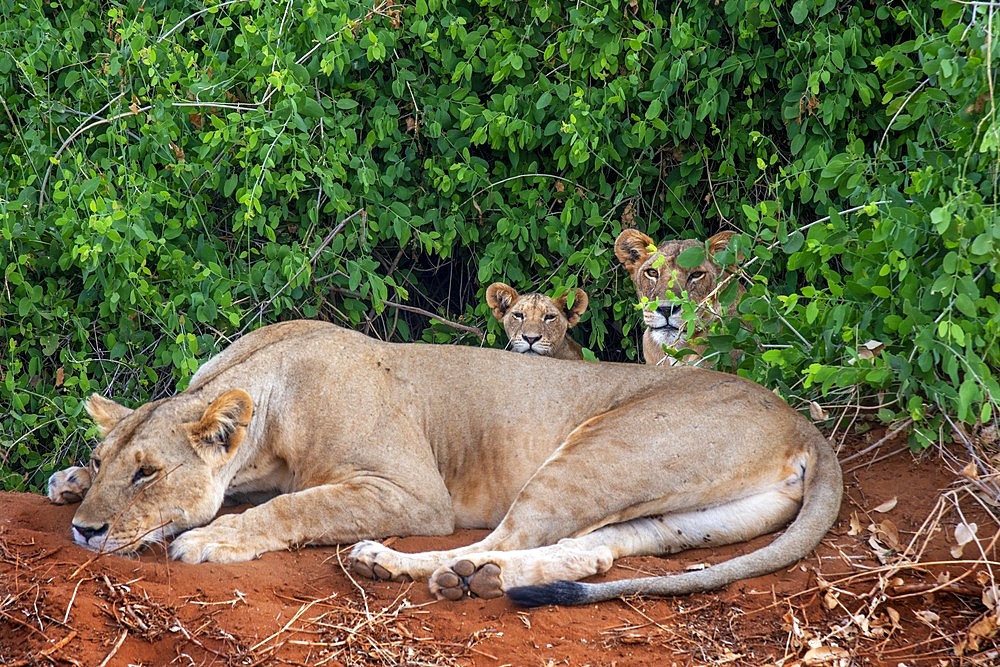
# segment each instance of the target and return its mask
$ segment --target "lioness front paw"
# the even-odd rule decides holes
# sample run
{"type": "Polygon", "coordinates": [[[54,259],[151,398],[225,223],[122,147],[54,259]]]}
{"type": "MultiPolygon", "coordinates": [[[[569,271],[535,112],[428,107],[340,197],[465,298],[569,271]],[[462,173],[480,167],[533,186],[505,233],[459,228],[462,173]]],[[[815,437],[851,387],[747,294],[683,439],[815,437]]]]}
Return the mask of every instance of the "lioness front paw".
{"type": "Polygon", "coordinates": [[[478,566],[472,560],[460,559],[435,570],[430,579],[430,589],[437,599],[458,600],[466,596],[489,599],[504,595],[501,568],[494,563],[488,562],[478,566]]]}
{"type": "Polygon", "coordinates": [[[168,549],[171,558],[188,563],[210,562],[223,563],[244,562],[255,558],[268,548],[261,549],[251,543],[251,538],[243,531],[225,520],[231,517],[223,516],[206,526],[188,530],[173,540],[168,549]]]}
{"type": "Polygon", "coordinates": [[[376,541],[365,540],[357,543],[349,556],[350,569],[355,574],[370,579],[392,581],[413,581],[406,573],[394,573],[382,561],[390,560],[395,552],[376,541]]]}
{"type": "Polygon", "coordinates": [[[56,504],[66,504],[80,502],[86,494],[91,485],[91,477],[89,469],[85,467],[74,466],[57,472],[50,476],[48,481],[47,494],[50,501],[56,504]]]}

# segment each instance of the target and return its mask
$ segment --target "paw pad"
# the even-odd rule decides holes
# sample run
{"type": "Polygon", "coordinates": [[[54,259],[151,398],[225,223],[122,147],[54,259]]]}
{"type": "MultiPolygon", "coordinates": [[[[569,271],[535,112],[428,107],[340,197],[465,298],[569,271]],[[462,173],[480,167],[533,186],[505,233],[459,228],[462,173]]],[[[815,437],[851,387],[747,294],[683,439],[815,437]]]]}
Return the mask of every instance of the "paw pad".
{"type": "Polygon", "coordinates": [[[434,579],[438,589],[437,594],[442,598],[454,601],[467,596],[491,599],[503,596],[500,567],[492,563],[487,563],[477,568],[473,562],[468,560],[458,560],[447,569],[439,573],[434,579]]]}

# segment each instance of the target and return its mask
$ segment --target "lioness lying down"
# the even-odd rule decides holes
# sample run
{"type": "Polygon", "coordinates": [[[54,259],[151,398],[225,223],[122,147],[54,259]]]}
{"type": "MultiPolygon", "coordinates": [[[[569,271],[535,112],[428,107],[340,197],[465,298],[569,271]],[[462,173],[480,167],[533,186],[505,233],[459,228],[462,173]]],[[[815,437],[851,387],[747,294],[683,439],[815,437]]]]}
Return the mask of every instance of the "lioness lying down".
{"type": "Polygon", "coordinates": [[[581,315],[586,311],[589,300],[585,290],[575,289],[572,308],[567,305],[567,295],[555,299],[540,293],[520,295],[512,287],[497,281],[487,288],[486,299],[496,319],[502,323],[509,339],[511,347],[515,352],[571,360],[584,360],[582,347],[568,335],[568,330],[578,323],[581,315]]]}
{"type": "Polygon", "coordinates": [[[243,337],[201,367],[185,392],[131,409],[94,394],[86,407],[105,435],[92,454],[89,467],[63,470],[49,480],[49,496],[55,503],[84,498],[72,521],[75,541],[94,550],[128,553],[179,533],[169,546],[169,556],[188,562],[236,562],[297,545],[346,543],[385,536],[450,534],[457,528],[496,527],[483,541],[450,551],[405,554],[368,540],[357,543],[351,555],[353,572],[377,578],[429,579],[432,592],[443,599],[508,594],[520,604],[592,602],[634,592],[665,595],[706,590],[789,566],[810,553],[836,519],[842,492],[840,467],[829,445],[812,424],[765,388],[734,376],[682,366],[669,372],[624,364],[573,364],[469,347],[384,343],[321,321],[295,321],[267,326],[243,337]],[[692,547],[733,543],[780,529],[791,521],[786,531],[768,546],[701,571],[600,584],[564,583],[608,570],[616,558],[633,554],[667,554],[692,547]],[[240,513],[216,516],[225,496],[264,491],[278,492],[271,500],[240,513]]]}

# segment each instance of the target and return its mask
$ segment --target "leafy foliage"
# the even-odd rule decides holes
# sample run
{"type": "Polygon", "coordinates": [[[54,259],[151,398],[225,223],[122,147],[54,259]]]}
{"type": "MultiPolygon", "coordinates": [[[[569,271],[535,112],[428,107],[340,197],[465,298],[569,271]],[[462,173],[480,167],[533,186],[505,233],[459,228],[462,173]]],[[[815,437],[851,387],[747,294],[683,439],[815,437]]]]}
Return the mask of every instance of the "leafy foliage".
{"type": "Polygon", "coordinates": [[[198,364],[240,333],[269,320],[320,316],[391,340],[478,343],[477,329],[491,346],[504,339],[481,299],[485,286],[498,279],[525,290],[588,289],[592,303],[580,329],[602,360],[633,359],[641,325],[630,283],[613,257],[613,240],[624,225],[636,225],[654,237],[705,237],[723,227],[743,232],[720,260],[740,262],[748,291],[739,308],[747,325],[725,324],[709,338],[716,351],[745,350],[739,372],[795,398],[881,396],[881,418],[911,417],[922,445],[938,439],[944,415],[970,424],[997,419],[999,349],[997,172],[1000,132],[994,95],[997,22],[976,6],[945,1],[871,6],[822,0],[733,0],[699,3],[424,0],[231,0],[202,4],[138,0],[3,0],[0,33],[0,236],[4,257],[0,401],[4,406],[0,482],[7,488],[38,488],[53,469],[79,457],[92,436],[80,402],[91,391],[105,391],[136,403],[182,388],[198,364]]]}

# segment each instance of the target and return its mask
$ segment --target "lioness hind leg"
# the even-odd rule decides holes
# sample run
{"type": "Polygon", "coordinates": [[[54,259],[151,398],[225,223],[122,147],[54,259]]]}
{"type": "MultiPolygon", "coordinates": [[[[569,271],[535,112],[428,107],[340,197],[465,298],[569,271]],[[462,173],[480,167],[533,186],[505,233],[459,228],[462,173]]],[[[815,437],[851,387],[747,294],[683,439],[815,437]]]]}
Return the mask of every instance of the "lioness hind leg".
{"type": "Polygon", "coordinates": [[[55,504],[66,504],[80,502],[91,487],[91,477],[89,468],[75,466],[57,472],[49,477],[47,491],[48,498],[55,504]]]}
{"type": "Polygon", "coordinates": [[[655,555],[675,553],[695,547],[716,546],[743,541],[780,528],[793,518],[799,506],[799,502],[780,490],[772,490],[719,506],[694,511],[673,513],[655,517],[645,517],[603,527],[583,536],[563,539],[554,545],[522,550],[466,553],[451,560],[433,572],[430,578],[430,591],[438,598],[456,600],[466,596],[493,598],[512,588],[561,580],[574,581],[607,571],[616,559],[630,555],[655,555]]]}

